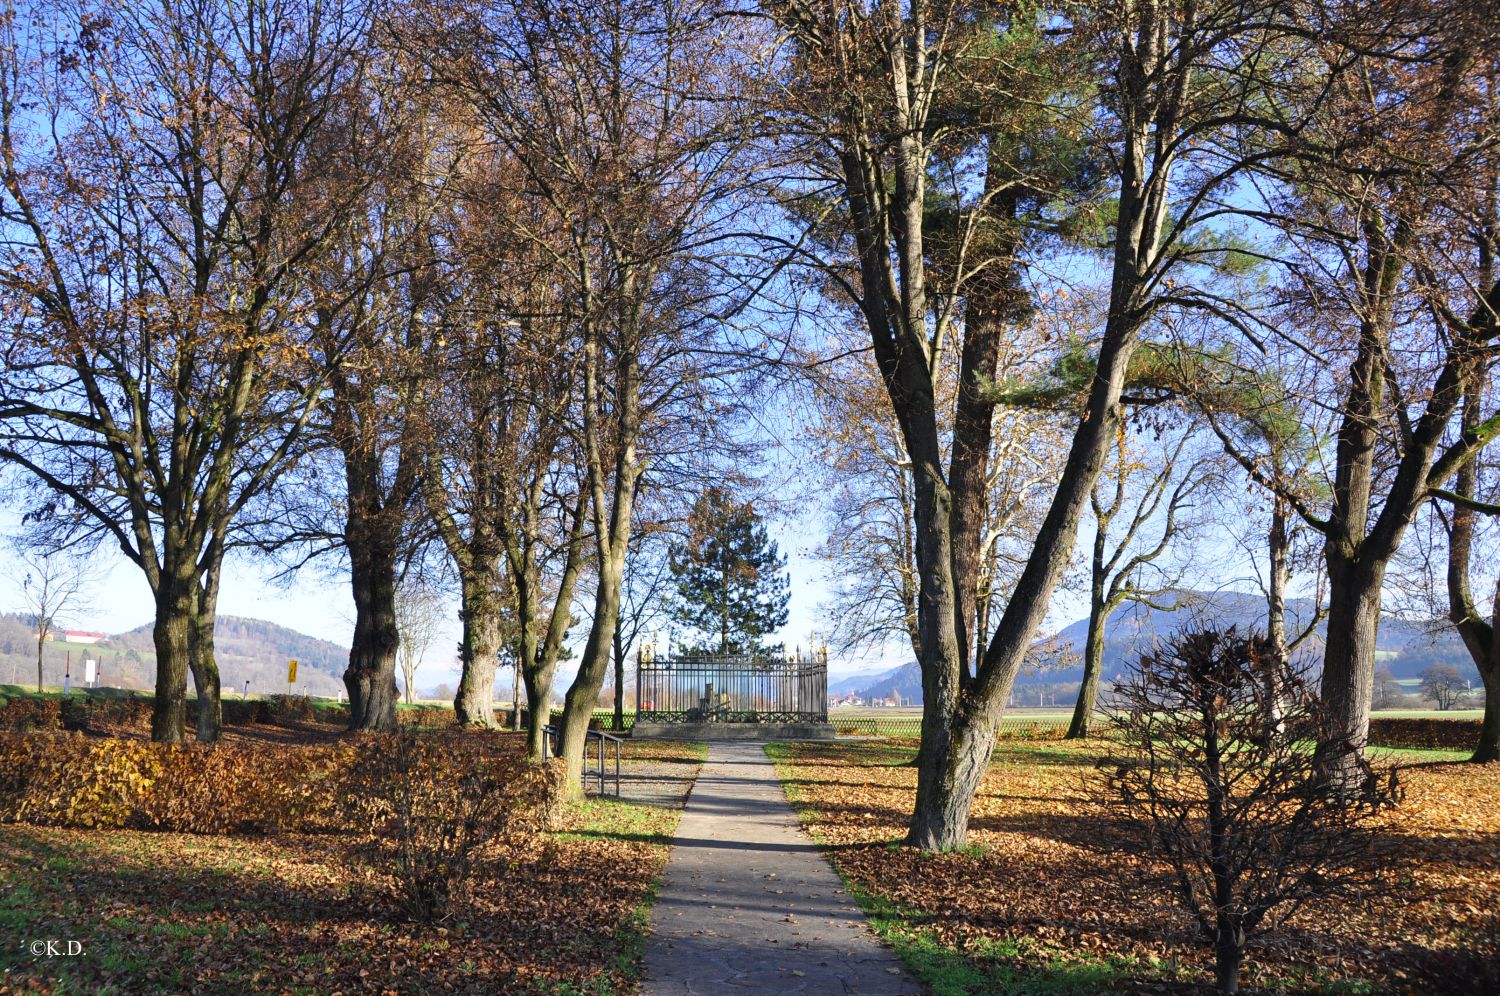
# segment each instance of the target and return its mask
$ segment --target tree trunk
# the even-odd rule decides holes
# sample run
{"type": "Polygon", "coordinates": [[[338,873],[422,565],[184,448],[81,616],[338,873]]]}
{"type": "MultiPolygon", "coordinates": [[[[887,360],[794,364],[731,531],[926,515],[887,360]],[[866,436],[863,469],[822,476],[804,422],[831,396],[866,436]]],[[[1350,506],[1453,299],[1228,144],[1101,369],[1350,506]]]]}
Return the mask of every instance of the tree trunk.
{"type": "MultiPolygon", "coordinates": [[[[462,726],[494,728],[493,696],[499,640],[499,607],[494,585],[495,564],[488,558],[474,556],[461,581],[463,636],[460,650],[462,673],[454,705],[457,722],[462,726]]],[[[540,721],[534,710],[532,720],[534,727],[540,721]]]]}
{"type": "Polygon", "coordinates": [[[1479,737],[1471,760],[1480,764],[1500,760],[1500,655],[1491,656],[1488,668],[1481,668],[1480,673],[1485,694],[1484,713],[1479,737]]]}
{"type": "Polygon", "coordinates": [[[1330,775],[1346,790],[1360,790],[1362,775],[1358,762],[1367,741],[1373,685],[1374,665],[1385,561],[1369,563],[1346,559],[1331,542],[1325,551],[1329,580],[1329,609],[1321,695],[1333,726],[1333,739],[1321,746],[1330,775]]]}
{"type": "Polygon", "coordinates": [[[199,605],[190,622],[190,667],[194,683],[197,705],[197,722],[196,739],[202,743],[214,743],[220,738],[222,723],[222,711],[220,677],[215,654],[215,636],[216,610],[199,605]]]}
{"type": "Polygon", "coordinates": [[[217,614],[217,602],[224,552],[224,532],[228,521],[220,517],[198,565],[199,577],[193,587],[194,596],[189,634],[190,644],[190,663],[197,697],[198,717],[197,738],[199,742],[215,743],[220,737],[222,722],[220,676],[215,653],[215,629],[217,614]]]}
{"type": "Polygon", "coordinates": [[[38,625],[37,658],[37,692],[42,694],[44,686],[44,648],[46,640],[45,630],[39,620],[38,625]]]}
{"type": "Polygon", "coordinates": [[[1267,705],[1273,725],[1279,729],[1284,710],[1283,689],[1277,686],[1277,675],[1283,673],[1287,659],[1285,624],[1285,592],[1289,574],[1288,562],[1290,542],[1290,535],[1288,527],[1289,511],[1285,503],[1278,498],[1274,502],[1268,538],[1267,640],[1277,666],[1265,669],[1268,686],[1265,690],[1267,705]]]}
{"type": "Polygon", "coordinates": [[[1066,737],[1070,739],[1086,738],[1089,734],[1102,666],[1103,633],[1110,608],[1105,592],[1105,551],[1109,516],[1098,515],[1096,506],[1096,531],[1091,558],[1091,580],[1090,607],[1085,644],[1083,676],[1073,714],[1066,737]]]}
{"type": "Polygon", "coordinates": [[[955,590],[955,626],[960,637],[960,685],[966,688],[972,679],[975,662],[983,652],[984,626],[976,623],[984,554],[983,536],[990,509],[989,468],[996,400],[987,386],[994,382],[1004,330],[1015,310],[1016,246],[1019,230],[1014,221],[1020,198],[1009,182],[1015,178],[1007,158],[996,151],[1003,143],[991,143],[984,184],[988,218],[982,230],[986,239],[987,264],[970,280],[965,296],[965,332],[960,353],[959,391],[956,402],[948,479],[952,494],[952,568],[955,590]]]}
{"type": "Polygon", "coordinates": [[[619,596],[623,559],[610,558],[600,569],[594,611],[594,622],[581,660],[578,674],[565,696],[560,753],[566,765],[565,794],[575,798],[582,795],[581,778],[588,726],[612,655],[610,651],[614,629],[618,623],[619,596]]]}
{"type": "MultiPolygon", "coordinates": [[[[1500,760],[1500,582],[1496,588],[1488,622],[1481,616],[1471,588],[1470,572],[1476,511],[1459,501],[1453,508],[1448,537],[1447,583],[1450,621],[1454,624],[1480,674],[1485,696],[1484,715],[1479,738],[1470,760],[1481,763],[1500,760]]],[[[1475,370],[1467,373],[1461,420],[1461,431],[1472,432],[1481,422],[1481,394],[1475,370]]],[[[1478,468],[1472,460],[1457,471],[1454,492],[1463,499],[1474,499],[1478,489],[1478,468]]]]}
{"type": "Polygon", "coordinates": [[[1096,703],[1102,665],[1103,636],[1106,612],[1103,605],[1091,607],[1085,646],[1083,678],[1067,734],[1068,739],[1087,738],[1090,734],[1091,722],[1096,703]]]}
{"type": "Polygon", "coordinates": [[[163,574],[157,589],[153,637],[156,654],[156,675],[152,721],[152,740],[156,742],[179,743],[183,741],[186,716],[185,694],[191,654],[191,634],[195,583],[192,577],[179,577],[163,574]]]}
{"type": "MultiPolygon", "coordinates": [[[[1078,525],[1121,419],[1119,403],[1128,362],[1136,344],[1138,326],[1112,319],[1101,347],[1096,380],[1090,392],[1086,413],[1076,430],[1058,486],[1031,553],[985,653],[962,711],[956,710],[954,698],[924,707],[917,799],[906,842],[914,847],[949,851],[965,844],[969,810],[993,749],[998,722],[1017,674],[1075,544],[1078,525]]],[[[925,696],[930,678],[944,681],[955,692],[957,661],[938,667],[937,655],[923,658],[925,696]]],[[[953,612],[950,600],[943,605],[944,615],[953,612]]]]}
{"type": "Polygon", "coordinates": [[[613,731],[617,736],[623,731],[625,656],[625,649],[620,628],[617,623],[612,641],[614,649],[614,696],[613,731]]]}
{"type": "Polygon", "coordinates": [[[1240,969],[1243,959],[1244,947],[1242,934],[1231,925],[1220,922],[1218,930],[1218,935],[1215,940],[1215,983],[1217,991],[1225,996],[1232,996],[1239,991],[1239,981],[1240,969]]]}
{"type": "Polygon", "coordinates": [[[964,846],[967,838],[967,827],[973,799],[988,767],[995,743],[997,727],[991,716],[982,719],[945,724],[942,731],[946,736],[932,739],[933,746],[920,756],[919,778],[925,778],[930,787],[923,804],[915,808],[906,843],[925,850],[950,851],[964,846]]]}
{"type": "Polygon", "coordinates": [[[531,719],[528,734],[528,756],[534,759],[545,757],[543,728],[551,722],[551,692],[555,667],[548,667],[544,669],[528,668],[523,669],[523,680],[531,719]]]}
{"type": "Polygon", "coordinates": [[[351,559],[351,582],[356,610],[355,625],[348,666],[343,678],[349,697],[349,731],[394,730],[397,726],[395,673],[400,639],[396,618],[396,555],[394,550],[372,544],[351,544],[349,548],[351,559]]]}

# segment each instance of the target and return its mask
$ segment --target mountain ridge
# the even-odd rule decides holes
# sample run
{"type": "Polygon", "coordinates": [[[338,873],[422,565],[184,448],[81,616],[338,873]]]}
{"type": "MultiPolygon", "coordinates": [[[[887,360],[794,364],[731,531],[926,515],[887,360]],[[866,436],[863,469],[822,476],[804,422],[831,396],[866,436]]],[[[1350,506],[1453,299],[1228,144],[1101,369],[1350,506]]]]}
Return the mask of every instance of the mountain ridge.
{"type": "MultiPolygon", "coordinates": [[[[1114,610],[1106,621],[1102,673],[1105,682],[1115,678],[1124,670],[1131,657],[1145,651],[1152,642],[1195,622],[1252,631],[1264,628],[1266,616],[1264,596],[1248,592],[1183,590],[1180,607],[1171,612],[1131,602],[1114,610]]],[[[1442,625],[1433,631],[1426,625],[1386,613],[1381,619],[1377,642],[1378,666],[1388,667],[1396,679],[1417,678],[1423,668],[1434,663],[1452,663],[1468,677],[1478,678],[1470,658],[1452,629],[1442,625]]],[[[1082,654],[1088,623],[1086,616],[1062,628],[1054,637],[1037,643],[1037,648],[1049,651],[1033,659],[1074,661],[1063,665],[1023,667],[1016,680],[1017,687],[1078,684],[1082,678],[1082,654]]],[[[865,686],[831,693],[856,695],[866,701],[898,698],[916,705],[922,702],[920,669],[914,660],[879,674],[865,686]]],[[[1314,613],[1312,599],[1287,599],[1287,630],[1293,636],[1301,632],[1314,613]]],[[[1316,671],[1327,627],[1321,620],[1298,653],[1300,663],[1316,671]]]]}
{"type": "MultiPolygon", "coordinates": [[[[244,691],[248,680],[251,693],[267,694],[287,692],[287,660],[298,659],[298,680],[292,689],[295,693],[334,696],[343,691],[342,675],[347,665],[349,649],[266,620],[222,614],[215,623],[215,654],[224,696],[244,691]]],[[[51,685],[63,685],[65,672],[71,661],[71,681],[81,683],[85,658],[98,661],[103,686],[150,689],[155,679],[155,651],[150,622],[84,646],[49,642],[44,651],[44,683],[51,685]]],[[[36,676],[35,631],[20,614],[0,615],[0,674],[17,679],[17,683],[34,683],[36,676]]]]}

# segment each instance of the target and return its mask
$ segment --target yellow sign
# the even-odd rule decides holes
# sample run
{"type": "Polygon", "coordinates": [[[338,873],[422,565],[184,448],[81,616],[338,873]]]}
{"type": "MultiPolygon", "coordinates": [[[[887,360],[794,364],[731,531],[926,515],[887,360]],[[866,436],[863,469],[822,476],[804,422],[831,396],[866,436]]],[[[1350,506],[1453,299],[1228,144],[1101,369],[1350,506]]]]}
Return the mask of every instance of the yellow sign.
{"type": "Polygon", "coordinates": [[[288,682],[292,683],[296,681],[298,663],[298,659],[289,659],[288,676],[288,682]]]}

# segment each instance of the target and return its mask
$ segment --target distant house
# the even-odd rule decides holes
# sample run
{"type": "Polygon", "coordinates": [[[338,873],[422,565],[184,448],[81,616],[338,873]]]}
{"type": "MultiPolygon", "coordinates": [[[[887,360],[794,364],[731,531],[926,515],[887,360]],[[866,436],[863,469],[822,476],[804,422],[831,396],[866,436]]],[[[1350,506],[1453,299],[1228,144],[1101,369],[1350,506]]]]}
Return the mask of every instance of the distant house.
{"type": "Polygon", "coordinates": [[[91,631],[68,630],[57,635],[53,638],[64,642],[84,644],[94,644],[106,638],[106,633],[91,631]]]}

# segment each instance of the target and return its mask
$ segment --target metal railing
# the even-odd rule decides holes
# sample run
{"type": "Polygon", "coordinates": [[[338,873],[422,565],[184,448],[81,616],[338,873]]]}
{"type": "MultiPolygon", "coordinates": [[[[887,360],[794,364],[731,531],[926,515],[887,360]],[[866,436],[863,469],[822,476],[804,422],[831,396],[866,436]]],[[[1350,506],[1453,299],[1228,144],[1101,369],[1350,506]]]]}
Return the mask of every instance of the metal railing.
{"type": "Polygon", "coordinates": [[[827,721],[827,657],[821,654],[808,658],[799,657],[790,661],[752,656],[695,656],[672,659],[637,657],[637,721],[664,723],[787,723],[827,721]]]}
{"type": "MultiPolygon", "coordinates": [[[[614,797],[619,798],[621,794],[621,750],[622,738],[598,730],[587,729],[585,741],[582,778],[586,781],[597,776],[600,796],[607,794],[606,747],[613,746],[613,767],[614,797]],[[597,743],[596,767],[590,771],[589,744],[592,740],[597,743]]],[[[560,728],[550,724],[543,727],[543,761],[558,753],[558,746],[552,738],[560,736],[560,728]]]]}

